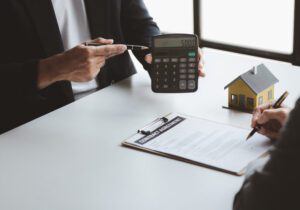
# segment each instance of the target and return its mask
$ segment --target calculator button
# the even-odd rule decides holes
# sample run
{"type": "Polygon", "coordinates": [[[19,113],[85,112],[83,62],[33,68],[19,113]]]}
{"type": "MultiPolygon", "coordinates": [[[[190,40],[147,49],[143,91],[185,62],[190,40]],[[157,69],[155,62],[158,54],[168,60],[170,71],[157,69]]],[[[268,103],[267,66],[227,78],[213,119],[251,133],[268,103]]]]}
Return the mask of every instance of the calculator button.
{"type": "Polygon", "coordinates": [[[188,73],[192,74],[195,73],[195,69],[188,69],[188,73]]]}
{"type": "Polygon", "coordinates": [[[166,63],[170,62],[170,59],[169,58],[165,58],[164,57],[163,62],[166,63]]]}
{"type": "Polygon", "coordinates": [[[187,58],[180,58],[180,62],[184,63],[187,62],[187,58]]]}
{"type": "Polygon", "coordinates": [[[196,63],[190,63],[187,65],[191,68],[192,68],[196,67],[196,63]]]}
{"type": "Polygon", "coordinates": [[[187,69],[179,69],[179,73],[184,73],[182,74],[187,73],[187,69]]]}
{"type": "Polygon", "coordinates": [[[164,75],[168,75],[168,72],[166,71],[164,71],[164,75]]]}
{"type": "Polygon", "coordinates": [[[189,52],[188,55],[190,57],[196,57],[196,52],[189,52]]]}
{"type": "Polygon", "coordinates": [[[156,58],[155,60],[154,58],[154,63],[161,63],[162,60],[160,58],[156,58]]]}
{"type": "Polygon", "coordinates": [[[193,80],[189,80],[188,83],[188,89],[190,89],[191,90],[196,88],[196,82],[193,80]]]}
{"type": "Polygon", "coordinates": [[[196,62],[196,58],[189,58],[189,60],[188,58],[189,62],[196,62]]]}
{"type": "Polygon", "coordinates": [[[173,82],[176,82],[177,81],[176,78],[173,78],[173,82]]]}
{"type": "Polygon", "coordinates": [[[177,65],[175,64],[173,64],[173,68],[176,69],[177,67],[177,65]]]}
{"type": "Polygon", "coordinates": [[[178,58],[173,58],[172,57],[171,62],[176,63],[178,63],[179,59],[178,61],[178,58]]]}
{"type": "Polygon", "coordinates": [[[173,71],[173,75],[176,75],[176,71],[173,71]]]}
{"type": "Polygon", "coordinates": [[[178,66],[181,68],[186,68],[187,66],[187,64],[186,63],[182,63],[178,66]]]}
{"type": "Polygon", "coordinates": [[[155,85],[155,88],[158,89],[161,87],[159,85],[155,85]]]}
{"type": "Polygon", "coordinates": [[[169,88],[169,85],[165,84],[166,85],[163,85],[164,90],[165,89],[169,88]]]}
{"type": "Polygon", "coordinates": [[[166,69],[168,69],[169,65],[168,67],[168,64],[165,64],[164,67],[166,69]]]}
{"type": "Polygon", "coordinates": [[[179,83],[179,89],[184,90],[187,88],[187,84],[186,80],[180,80],[179,83]]]}
{"type": "Polygon", "coordinates": [[[178,78],[182,79],[186,79],[188,77],[184,74],[178,76],[180,77],[178,78]]]}
{"type": "Polygon", "coordinates": [[[164,82],[168,82],[168,79],[166,78],[165,77],[164,82]]]}
{"type": "Polygon", "coordinates": [[[189,74],[188,77],[188,79],[195,79],[196,78],[195,74],[189,74]]]}

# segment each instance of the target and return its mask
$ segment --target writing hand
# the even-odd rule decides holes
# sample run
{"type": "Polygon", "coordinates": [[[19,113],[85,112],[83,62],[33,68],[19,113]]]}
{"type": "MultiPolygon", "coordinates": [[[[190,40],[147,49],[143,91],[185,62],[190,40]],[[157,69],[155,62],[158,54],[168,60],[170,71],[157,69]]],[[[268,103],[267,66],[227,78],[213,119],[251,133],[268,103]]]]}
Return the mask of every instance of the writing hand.
{"type": "Polygon", "coordinates": [[[271,109],[271,105],[270,103],[261,106],[255,109],[253,114],[252,123],[252,128],[258,128],[258,132],[261,134],[266,136],[274,140],[278,139],[280,132],[281,129],[285,124],[288,118],[291,109],[282,107],[277,109],[271,109]]]}

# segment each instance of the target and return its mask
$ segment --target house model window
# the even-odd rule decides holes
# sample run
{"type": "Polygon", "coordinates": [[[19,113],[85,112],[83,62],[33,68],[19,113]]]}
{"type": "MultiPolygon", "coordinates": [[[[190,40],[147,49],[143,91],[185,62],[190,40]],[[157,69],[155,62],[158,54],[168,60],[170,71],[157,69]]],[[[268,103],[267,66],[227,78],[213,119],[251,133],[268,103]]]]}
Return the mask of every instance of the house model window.
{"type": "Polygon", "coordinates": [[[228,89],[228,108],[242,111],[251,112],[258,106],[265,103],[272,101],[274,97],[274,89],[275,84],[279,81],[263,63],[259,65],[254,67],[250,70],[243,74],[239,76],[225,87],[225,89],[228,89]]]}
{"type": "Polygon", "coordinates": [[[259,105],[262,105],[264,103],[263,100],[263,96],[260,96],[259,99],[259,105]]]}
{"type": "Polygon", "coordinates": [[[268,100],[272,100],[273,98],[273,91],[271,89],[268,93],[268,100]]]}
{"type": "Polygon", "coordinates": [[[238,100],[237,95],[232,94],[231,97],[231,102],[234,104],[238,104],[238,100]]]}

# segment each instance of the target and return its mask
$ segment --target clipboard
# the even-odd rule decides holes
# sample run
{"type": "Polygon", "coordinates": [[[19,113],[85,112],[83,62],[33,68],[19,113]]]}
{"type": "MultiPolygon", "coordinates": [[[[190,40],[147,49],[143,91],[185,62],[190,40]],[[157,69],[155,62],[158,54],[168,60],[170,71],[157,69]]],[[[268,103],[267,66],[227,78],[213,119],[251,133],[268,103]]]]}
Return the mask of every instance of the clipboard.
{"type": "Polygon", "coordinates": [[[244,174],[246,166],[251,162],[262,156],[266,155],[271,146],[270,142],[266,137],[256,134],[253,140],[246,142],[245,138],[250,130],[208,120],[175,113],[170,113],[153,121],[137,131],[138,132],[122,142],[122,146],[142,151],[188,163],[239,176],[244,174]],[[227,132],[236,132],[232,137],[241,137],[240,141],[227,138],[229,140],[216,138],[216,133],[220,131],[220,135],[227,132]],[[200,153],[210,146],[211,151],[205,151],[206,155],[200,153]],[[201,131],[202,127],[208,128],[209,131],[201,131]],[[193,145],[189,142],[185,139],[190,139],[193,143],[193,145]],[[213,141],[224,141],[219,144],[213,141]],[[220,129],[227,129],[230,131],[223,131],[220,129]],[[180,146],[174,147],[175,143],[180,146]],[[225,152],[221,149],[228,150],[228,152],[225,152]],[[223,153],[223,155],[220,155],[216,152],[223,153]],[[193,149],[194,144],[197,149],[193,149]],[[234,145],[228,145],[232,142],[234,145]],[[212,146],[216,145],[217,149],[212,146]],[[202,136],[206,134],[206,138],[202,136]],[[174,143],[171,139],[174,138],[174,143]]]}

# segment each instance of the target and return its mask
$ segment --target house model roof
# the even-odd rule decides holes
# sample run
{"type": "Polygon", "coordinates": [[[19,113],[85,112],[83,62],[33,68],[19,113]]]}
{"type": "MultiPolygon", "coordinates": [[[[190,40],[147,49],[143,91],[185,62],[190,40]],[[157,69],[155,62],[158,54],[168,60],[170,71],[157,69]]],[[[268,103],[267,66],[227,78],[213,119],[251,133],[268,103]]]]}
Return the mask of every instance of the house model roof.
{"type": "Polygon", "coordinates": [[[275,84],[280,81],[270,72],[270,70],[263,64],[261,64],[241,75],[234,80],[223,89],[226,89],[232,84],[239,79],[240,79],[246,83],[253,92],[257,94],[261,92],[267,88],[275,84]]]}

